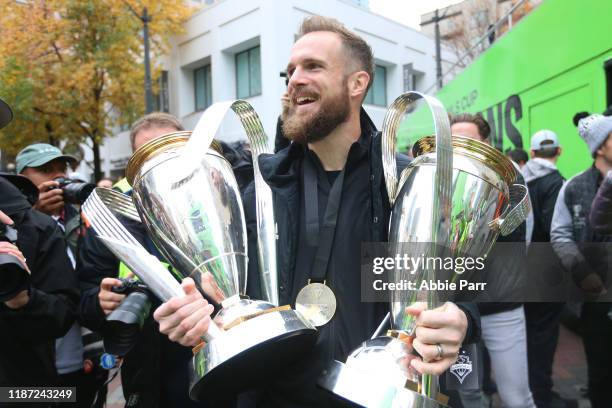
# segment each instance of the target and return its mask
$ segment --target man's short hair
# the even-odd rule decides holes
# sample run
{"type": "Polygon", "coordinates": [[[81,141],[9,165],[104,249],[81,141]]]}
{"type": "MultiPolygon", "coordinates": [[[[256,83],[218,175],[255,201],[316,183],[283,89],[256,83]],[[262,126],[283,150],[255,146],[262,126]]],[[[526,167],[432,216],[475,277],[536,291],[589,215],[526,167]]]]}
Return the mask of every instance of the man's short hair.
{"type": "Polygon", "coordinates": [[[142,130],[149,129],[153,127],[160,128],[168,127],[169,128],[174,128],[178,131],[182,131],[184,129],[179,120],[173,115],[162,112],[153,112],[138,119],[132,126],[130,132],[130,140],[132,148],[134,148],[135,137],[138,132],[142,130]]]}
{"type": "Polygon", "coordinates": [[[368,91],[374,80],[374,62],[372,50],[365,40],[350,30],[336,19],[322,16],[312,16],[304,19],[298,32],[298,39],[309,33],[322,31],[335,33],[340,36],[343,45],[349,57],[355,62],[358,69],[367,72],[370,78],[366,91],[368,91]]]}
{"type": "Polygon", "coordinates": [[[477,128],[480,135],[483,139],[488,139],[491,132],[491,129],[488,123],[484,118],[481,113],[472,114],[470,113],[461,113],[463,114],[451,115],[450,122],[451,126],[456,123],[466,122],[474,124],[477,128]]]}
{"type": "Polygon", "coordinates": [[[517,148],[513,149],[509,149],[506,153],[507,156],[511,158],[514,162],[519,163],[524,162],[522,163],[526,163],[529,159],[527,152],[524,149],[520,148],[517,148]]]}
{"type": "Polygon", "coordinates": [[[559,147],[551,147],[549,148],[543,148],[539,150],[535,150],[534,153],[534,157],[541,158],[552,158],[558,155],[560,151],[559,147]]]}

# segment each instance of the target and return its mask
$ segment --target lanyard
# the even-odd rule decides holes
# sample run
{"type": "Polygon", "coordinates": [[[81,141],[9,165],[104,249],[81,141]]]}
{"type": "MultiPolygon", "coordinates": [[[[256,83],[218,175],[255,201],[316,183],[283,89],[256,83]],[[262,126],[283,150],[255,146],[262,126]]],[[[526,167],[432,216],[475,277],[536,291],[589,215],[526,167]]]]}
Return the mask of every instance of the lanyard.
{"type": "MultiPolygon", "coordinates": [[[[326,277],[331,251],[333,244],[342,195],[342,191],[345,169],[342,170],[335,180],[329,191],[328,199],[321,229],[320,225],[318,212],[319,208],[318,195],[318,191],[317,170],[311,158],[307,157],[304,161],[304,195],[305,213],[306,233],[308,245],[317,248],[314,263],[309,281],[316,282],[324,282],[326,277]]],[[[324,180],[327,180],[324,173],[322,175],[324,180]]]]}

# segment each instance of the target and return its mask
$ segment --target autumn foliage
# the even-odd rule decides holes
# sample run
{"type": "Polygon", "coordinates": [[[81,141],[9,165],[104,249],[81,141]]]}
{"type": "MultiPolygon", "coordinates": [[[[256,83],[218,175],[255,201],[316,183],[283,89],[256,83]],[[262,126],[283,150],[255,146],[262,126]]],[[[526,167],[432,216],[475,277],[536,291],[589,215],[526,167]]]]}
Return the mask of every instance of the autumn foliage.
{"type": "Polygon", "coordinates": [[[146,6],[152,19],[149,25],[153,85],[160,72],[160,57],[168,51],[170,36],[182,33],[182,25],[193,11],[185,2],[166,0],[0,0],[0,95],[13,109],[16,118],[8,127],[0,131],[0,144],[3,154],[14,154],[29,143],[39,141],[57,144],[64,140],[71,144],[86,142],[94,151],[96,179],[100,178],[99,145],[117,126],[128,125],[144,111],[144,80],[142,22],[138,16],[146,6]]]}

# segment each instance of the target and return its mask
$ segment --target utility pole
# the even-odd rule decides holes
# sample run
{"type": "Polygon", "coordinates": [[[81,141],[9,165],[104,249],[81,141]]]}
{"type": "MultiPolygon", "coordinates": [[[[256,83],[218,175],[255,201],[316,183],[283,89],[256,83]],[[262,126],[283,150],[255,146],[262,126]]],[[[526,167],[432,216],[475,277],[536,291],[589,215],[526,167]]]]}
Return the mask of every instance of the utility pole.
{"type": "Polygon", "coordinates": [[[438,8],[435,10],[434,15],[431,19],[420,24],[422,26],[427,25],[433,23],[435,24],[435,39],[436,61],[436,76],[438,87],[438,89],[441,89],[443,85],[442,71],[441,62],[441,42],[440,33],[439,22],[445,19],[453,17],[461,14],[461,12],[455,12],[449,15],[447,15],[449,8],[446,8],[444,14],[440,17],[438,8]]]}
{"type": "Polygon", "coordinates": [[[149,16],[147,7],[143,8],[142,15],[139,15],[127,0],[123,0],[123,3],[127,6],[131,13],[143,23],[144,56],[145,74],[145,113],[151,113],[153,110],[153,99],[151,79],[150,54],[149,36],[148,29],[148,24],[153,19],[149,16]]]}
{"type": "Polygon", "coordinates": [[[146,7],[143,9],[143,13],[140,18],[143,23],[144,50],[145,78],[145,113],[151,113],[153,110],[153,99],[151,79],[150,54],[149,41],[148,24],[151,20],[146,7]]]}
{"type": "Polygon", "coordinates": [[[436,9],[434,14],[435,26],[435,39],[436,61],[436,77],[438,84],[438,89],[441,89],[443,85],[442,75],[441,60],[441,46],[439,22],[440,21],[438,8],[436,9]]]}

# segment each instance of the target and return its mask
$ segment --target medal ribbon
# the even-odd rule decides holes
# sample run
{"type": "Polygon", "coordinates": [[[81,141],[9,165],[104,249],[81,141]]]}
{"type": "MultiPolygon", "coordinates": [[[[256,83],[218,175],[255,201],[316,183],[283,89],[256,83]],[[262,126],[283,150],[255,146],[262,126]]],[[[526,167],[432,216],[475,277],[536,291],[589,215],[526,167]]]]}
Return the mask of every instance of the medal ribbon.
{"type": "MultiPolygon", "coordinates": [[[[317,171],[311,157],[307,157],[304,161],[304,189],[305,211],[306,233],[308,244],[313,247],[317,247],[314,263],[310,277],[310,282],[324,282],[326,277],[331,251],[333,244],[342,195],[342,190],[345,172],[345,167],[339,174],[330,188],[322,226],[319,228],[320,222],[318,212],[319,208],[318,193],[318,182],[317,171]]],[[[327,175],[320,171],[322,181],[327,182],[327,175]]]]}

